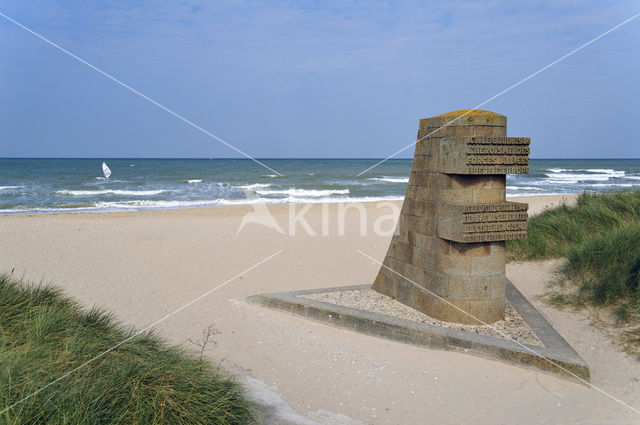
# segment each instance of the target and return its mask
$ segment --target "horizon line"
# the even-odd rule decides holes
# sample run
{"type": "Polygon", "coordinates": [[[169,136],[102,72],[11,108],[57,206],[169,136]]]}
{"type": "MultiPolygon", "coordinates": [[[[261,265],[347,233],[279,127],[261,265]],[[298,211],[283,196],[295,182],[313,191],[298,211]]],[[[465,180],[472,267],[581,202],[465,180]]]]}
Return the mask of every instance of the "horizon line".
{"type": "MultiPolygon", "coordinates": [[[[34,157],[22,157],[18,156],[12,157],[4,157],[0,156],[0,160],[101,160],[195,160],[228,160],[251,161],[251,159],[240,157],[34,157]]],[[[374,157],[279,157],[258,157],[255,159],[266,160],[378,160],[382,158],[374,157]]],[[[538,157],[529,159],[534,160],[640,160],[640,157],[569,157],[565,158],[561,157],[538,157]]],[[[413,160],[413,157],[405,158],[392,158],[388,160],[400,161],[413,160]]]]}

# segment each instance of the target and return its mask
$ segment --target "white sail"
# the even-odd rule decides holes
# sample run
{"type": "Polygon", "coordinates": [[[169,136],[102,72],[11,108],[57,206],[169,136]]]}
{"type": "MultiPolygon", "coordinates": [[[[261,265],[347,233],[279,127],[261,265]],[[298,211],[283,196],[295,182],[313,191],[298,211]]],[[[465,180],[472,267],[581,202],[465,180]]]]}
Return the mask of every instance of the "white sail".
{"type": "Polygon", "coordinates": [[[104,176],[107,180],[109,178],[111,174],[111,170],[109,168],[104,161],[103,163],[102,161],[102,168],[104,175],[104,176]]]}

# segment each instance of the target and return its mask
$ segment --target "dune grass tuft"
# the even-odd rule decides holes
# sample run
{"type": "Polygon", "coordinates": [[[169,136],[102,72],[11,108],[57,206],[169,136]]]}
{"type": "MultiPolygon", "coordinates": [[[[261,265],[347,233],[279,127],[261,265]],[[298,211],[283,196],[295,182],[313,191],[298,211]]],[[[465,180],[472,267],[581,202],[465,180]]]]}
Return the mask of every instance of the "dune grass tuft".
{"type": "Polygon", "coordinates": [[[509,260],[535,260],[567,256],[569,249],[582,243],[592,236],[614,230],[627,224],[640,222],[640,191],[634,192],[620,192],[604,194],[583,194],[579,196],[575,206],[562,206],[544,211],[540,214],[529,219],[527,234],[527,239],[507,242],[509,260]]]}
{"type": "MultiPolygon", "coordinates": [[[[113,351],[81,368],[30,398],[0,414],[0,424],[54,423],[63,424],[240,424],[252,423],[251,405],[243,396],[240,386],[206,361],[189,355],[184,349],[166,344],[151,331],[133,338],[113,351]]],[[[126,329],[116,323],[110,315],[99,310],[83,311],[79,305],[51,286],[30,286],[8,276],[0,274],[0,412],[135,333],[134,329],[126,329]]]]}
{"type": "MultiPolygon", "coordinates": [[[[640,222],[627,224],[609,232],[596,234],[586,239],[580,244],[571,247],[567,254],[568,262],[565,269],[565,273],[571,280],[581,282],[580,293],[589,301],[596,304],[605,305],[617,304],[621,300],[632,300],[638,297],[639,293],[640,251],[640,222]]],[[[627,309],[632,305],[625,305],[627,313],[622,316],[629,317],[634,313],[627,309]]]]}
{"type": "Polygon", "coordinates": [[[579,285],[575,294],[555,293],[548,298],[551,303],[579,305],[586,303],[614,306],[620,314],[620,319],[640,325],[640,191],[590,195],[586,194],[580,195],[575,206],[563,206],[545,211],[529,220],[528,229],[528,239],[507,242],[508,260],[531,260],[564,257],[568,260],[563,272],[565,279],[579,285]]]}

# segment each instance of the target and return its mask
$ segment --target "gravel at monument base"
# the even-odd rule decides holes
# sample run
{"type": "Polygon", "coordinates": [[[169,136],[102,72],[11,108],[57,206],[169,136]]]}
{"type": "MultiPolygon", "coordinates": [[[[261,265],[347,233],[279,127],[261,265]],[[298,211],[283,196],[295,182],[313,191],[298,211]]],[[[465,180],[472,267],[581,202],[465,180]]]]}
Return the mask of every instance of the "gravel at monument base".
{"type": "Polygon", "coordinates": [[[525,344],[543,346],[540,340],[507,300],[505,307],[505,319],[494,323],[490,325],[480,326],[464,325],[440,321],[411,308],[391,298],[370,289],[363,290],[339,291],[305,295],[302,297],[314,300],[342,306],[391,316],[396,318],[461,330],[499,338],[508,338],[525,344]]]}

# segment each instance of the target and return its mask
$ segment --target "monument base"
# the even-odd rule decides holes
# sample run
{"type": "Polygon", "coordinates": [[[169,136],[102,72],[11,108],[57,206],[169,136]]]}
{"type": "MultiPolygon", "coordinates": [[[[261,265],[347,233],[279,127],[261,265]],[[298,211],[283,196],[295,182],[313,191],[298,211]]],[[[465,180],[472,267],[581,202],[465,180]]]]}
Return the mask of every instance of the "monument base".
{"type": "Polygon", "coordinates": [[[373,284],[372,289],[420,312],[443,321],[472,325],[480,325],[493,323],[504,318],[504,309],[505,301],[504,297],[484,300],[450,300],[446,302],[411,283],[403,279],[396,279],[392,281],[385,280],[383,276],[379,276],[373,284]],[[464,312],[473,311],[473,316],[464,312]],[[452,304],[460,309],[456,309],[452,304]]]}
{"type": "Polygon", "coordinates": [[[343,291],[370,291],[370,285],[362,285],[302,291],[286,292],[251,296],[246,299],[251,303],[292,313],[303,317],[366,334],[430,348],[461,352],[525,367],[533,368],[575,379],[571,374],[588,381],[590,377],[589,367],[540,312],[507,279],[506,284],[506,299],[533,334],[536,344],[531,344],[530,339],[513,336],[509,338],[478,333],[472,327],[452,324],[453,327],[434,321],[413,320],[384,313],[317,300],[318,295],[343,291]]]}

